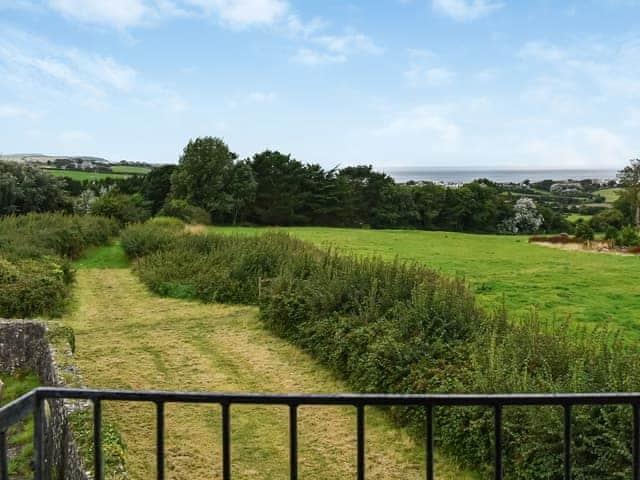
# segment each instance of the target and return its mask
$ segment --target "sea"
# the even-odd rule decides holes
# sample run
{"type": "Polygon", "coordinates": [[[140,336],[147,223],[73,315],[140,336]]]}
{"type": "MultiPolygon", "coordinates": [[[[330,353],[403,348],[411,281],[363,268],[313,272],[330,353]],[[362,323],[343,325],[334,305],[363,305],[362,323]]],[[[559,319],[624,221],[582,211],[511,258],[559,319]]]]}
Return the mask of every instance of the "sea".
{"type": "Polygon", "coordinates": [[[526,180],[537,182],[545,180],[554,180],[558,181],[591,179],[605,181],[616,179],[617,170],[609,169],[565,169],[537,170],[481,169],[447,168],[428,167],[424,168],[415,167],[411,168],[388,168],[383,171],[400,183],[411,181],[430,181],[435,183],[452,184],[458,184],[469,183],[476,179],[485,178],[497,183],[520,183],[526,180]]]}

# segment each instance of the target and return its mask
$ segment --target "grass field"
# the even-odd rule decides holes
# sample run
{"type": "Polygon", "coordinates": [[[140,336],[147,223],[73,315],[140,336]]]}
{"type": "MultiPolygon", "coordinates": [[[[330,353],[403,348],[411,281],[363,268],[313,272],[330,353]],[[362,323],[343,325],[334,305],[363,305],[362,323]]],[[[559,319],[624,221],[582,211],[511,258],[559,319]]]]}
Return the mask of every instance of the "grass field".
{"type": "Polygon", "coordinates": [[[619,188],[607,188],[609,189],[604,189],[596,191],[595,193],[604,197],[607,203],[612,203],[616,201],[619,197],[619,193],[623,190],[619,188]]]}
{"type": "Polygon", "coordinates": [[[126,178],[131,175],[120,173],[102,173],[79,171],[73,170],[51,169],[43,169],[48,173],[57,177],[67,177],[77,181],[92,180],[97,180],[107,178],[126,178]]]}
{"type": "Polygon", "coordinates": [[[143,175],[149,172],[151,169],[147,167],[137,166],[115,165],[111,167],[114,173],[124,174],[143,175]]]}
{"type": "MultiPolygon", "coordinates": [[[[320,228],[282,228],[297,237],[323,245],[334,245],[344,252],[365,255],[376,255],[390,260],[395,258],[422,263],[447,274],[465,277],[483,305],[494,309],[504,302],[512,316],[526,315],[535,307],[543,319],[566,318],[592,325],[614,324],[624,328],[633,339],[640,339],[640,257],[609,255],[578,251],[572,252],[528,244],[526,237],[521,237],[401,230],[375,230],[320,228]]],[[[265,230],[258,228],[209,227],[212,232],[256,234],[265,230]]]]}
{"type": "MultiPolygon", "coordinates": [[[[75,309],[63,321],[74,329],[76,336],[75,362],[88,386],[105,388],[185,390],[191,391],[312,392],[345,392],[346,387],[307,355],[265,331],[257,318],[257,309],[252,307],[212,305],[156,297],[149,293],[126,266],[118,245],[91,250],[78,264],[75,309]]],[[[288,478],[288,411],[284,408],[233,407],[232,412],[232,475],[238,479],[267,479],[288,478]]],[[[221,478],[220,409],[216,407],[168,405],[166,412],[167,477],[174,479],[221,478]]],[[[355,478],[355,415],[351,408],[301,408],[299,413],[300,479],[355,478]]],[[[376,409],[367,409],[367,461],[369,478],[402,479],[424,478],[422,449],[400,430],[392,427],[384,414],[376,409]]],[[[154,409],[152,405],[109,404],[103,408],[106,419],[117,425],[127,444],[127,464],[131,479],[146,479],[154,477],[154,409]]],[[[474,477],[459,471],[438,457],[438,479],[469,479],[474,477]]]]}
{"type": "Polygon", "coordinates": [[[593,216],[591,215],[587,215],[574,213],[567,216],[567,220],[572,223],[576,223],[580,220],[582,220],[586,222],[590,220],[593,216]]]}

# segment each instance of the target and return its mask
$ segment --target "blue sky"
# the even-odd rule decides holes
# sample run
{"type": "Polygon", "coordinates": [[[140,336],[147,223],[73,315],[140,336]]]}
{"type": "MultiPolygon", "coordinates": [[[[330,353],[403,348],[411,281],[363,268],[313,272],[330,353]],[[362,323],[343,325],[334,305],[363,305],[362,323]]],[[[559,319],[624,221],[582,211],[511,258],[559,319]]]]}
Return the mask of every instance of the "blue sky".
{"type": "Polygon", "coordinates": [[[0,153],[31,152],[98,155],[116,161],[123,159],[174,164],[189,138],[205,135],[222,136],[241,157],[269,148],[293,154],[299,160],[331,166],[367,163],[380,168],[420,166],[531,168],[618,168],[640,151],[640,0],[355,0],[351,1],[251,0],[0,0],[0,153]]]}

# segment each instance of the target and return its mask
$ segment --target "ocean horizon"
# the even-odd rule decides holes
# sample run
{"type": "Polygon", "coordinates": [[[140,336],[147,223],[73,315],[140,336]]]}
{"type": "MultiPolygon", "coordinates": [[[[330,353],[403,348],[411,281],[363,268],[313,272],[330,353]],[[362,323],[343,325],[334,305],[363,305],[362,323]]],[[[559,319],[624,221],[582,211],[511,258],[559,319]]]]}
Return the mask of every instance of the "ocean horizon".
{"type": "Polygon", "coordinates": [[[486,178],[497,183],[520,183],[526,180],[537,182],[545,180],[553,180],[558,181],[590,179],[604,181],[616,179],[617,170],[613,169],[476,169],[436,167],[410,167],[406,168],[387,168],[382,171],[394,178],[395,182],[404,183],[410,181],[429,181],[437,183],[453,184],[468,183],[481,178],[486,178]]]}

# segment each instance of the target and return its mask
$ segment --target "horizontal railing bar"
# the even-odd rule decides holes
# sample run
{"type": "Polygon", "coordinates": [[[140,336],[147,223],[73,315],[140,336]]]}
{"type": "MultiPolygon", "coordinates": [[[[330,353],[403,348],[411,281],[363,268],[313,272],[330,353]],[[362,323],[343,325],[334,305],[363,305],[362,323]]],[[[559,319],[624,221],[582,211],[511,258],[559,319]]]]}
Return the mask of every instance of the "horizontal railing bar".
{"type": "MultiPolygon", "coordinates": [[[[601,393],[585,394],[581,393],[555,394],[382,394],[267,394],[245,393],[191,393],[160,391],[98,390],[92,389],[72,389],[52,387],[39,387],[35,391],[40,398],[67,398],[72,399],[141,401],[173,403],[214,403],[296,405],[399,405],[464,406],[528,406],[537,405],[541,406],[634,404],[640,401],[640,393],[601,393]]],[[[4,409],[0,413],[1,418],[4,409]]]]}
{"type": "Polygon", "coordinates": [[[12,425],[22,420],[35,411],[35,391],[31,391],[6,405],[0,409],[0,431],[6,431],[12,425]]]}

